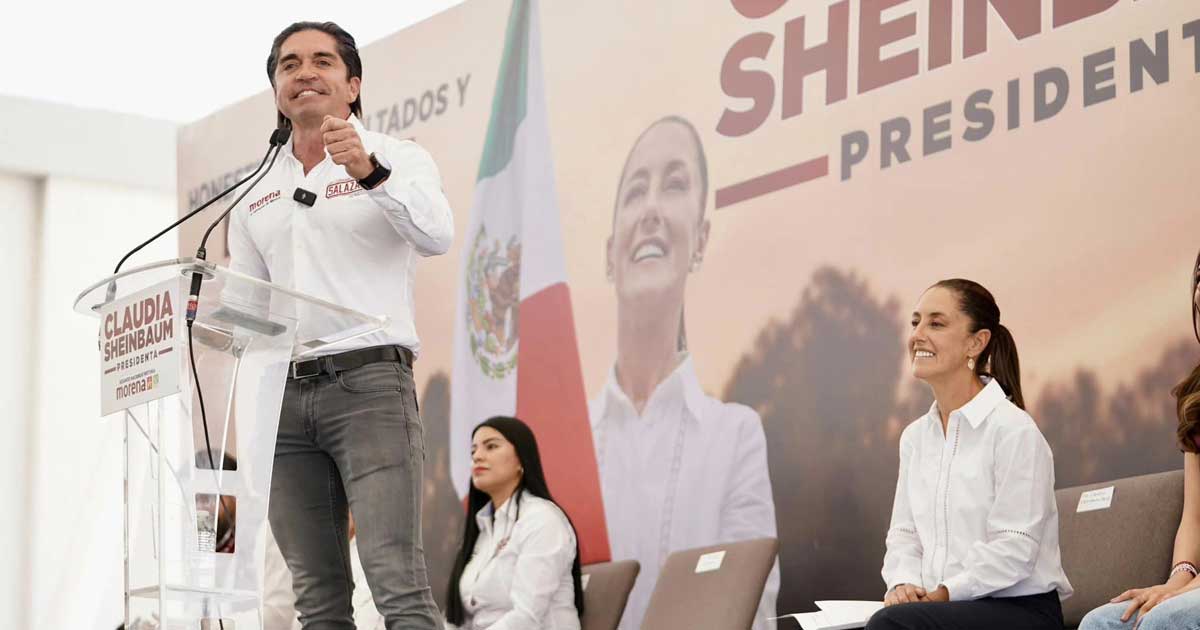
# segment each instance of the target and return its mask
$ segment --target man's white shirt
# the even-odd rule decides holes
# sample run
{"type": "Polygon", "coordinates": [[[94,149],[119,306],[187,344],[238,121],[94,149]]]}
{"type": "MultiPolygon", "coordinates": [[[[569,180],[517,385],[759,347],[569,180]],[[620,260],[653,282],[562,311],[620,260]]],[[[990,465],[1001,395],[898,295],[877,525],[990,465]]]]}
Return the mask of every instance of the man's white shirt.
{"type": "MultiPolygon", "coordinates": [[[[690,355],[654,390],[640,416],[617,383],[614,367],[600,395],[589,404],[611,551],[613,560],[635,559],[642,565],[621,621],[622,630],[639,628],[662,566],[670,552],[728,542],[777,536],[774,504],[768,472],[766,442],[761,420],[752,408],[711,398],[701,389],[690,355]]],[[[780,581],[778,561],[770,572],[755,620],[755,630],[772,627],[780,581]]]]}
{"type": "Polygon", "coordinates": [[[1031,417],[1008,400],[998,382],[991,379],[969,403],[950,414],[944,435],[936,401],[927,414],[911,423],[901,435],[899,475],[882,574],[889,590],[904,582],[932,590],[945,584],[952,600],[1032,595],[1057,590],[1063,600],[1073,592],[1061,565],[1058,515],[1054,492],[1054,470],[1051,449],[1031,417]]]}
{"type": "MultiPolygon", "coordinates": [[[[365,129],[355,116],[348,118],[361,139],[366,152],[380,154],[391,164],[392,172],[386,182],[367,191],[328,155],[307,174],[294,154],[291,140],[283,147],[271,172],[237,205],[230,218],[229,245],[233,270],[368,314],[389,316],[390,323],[386,329],[329,347],[329,352],[379,345],[402,345],[417,353],[420,347],[414,321],[413,289],[417,257],[444,254],[453,240],[453,218],[432,156],[414,142],[399,140],[365,129]],[[292,199],[297,187],[316,194],[316,203],[311,208],[292,199]]],[[[337,314],[301,308],[299,338],[310,338],[308,331],[338,328],[337,314]]]]}

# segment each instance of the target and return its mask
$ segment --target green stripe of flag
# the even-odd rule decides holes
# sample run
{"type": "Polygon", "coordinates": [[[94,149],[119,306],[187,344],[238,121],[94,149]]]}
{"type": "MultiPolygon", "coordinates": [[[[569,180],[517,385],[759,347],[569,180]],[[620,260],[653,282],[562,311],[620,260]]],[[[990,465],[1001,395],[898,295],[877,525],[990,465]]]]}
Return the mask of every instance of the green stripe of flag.
{"type": "Polygon", "coordinates": [[[505,46],[495,89],[488,129],[477,181],[493,176],[503,170],[511,161],[517,129],[526,115],[526,88],[529,50],[530,4],[529,0],[514,0],[506,31],[505,46]]]}

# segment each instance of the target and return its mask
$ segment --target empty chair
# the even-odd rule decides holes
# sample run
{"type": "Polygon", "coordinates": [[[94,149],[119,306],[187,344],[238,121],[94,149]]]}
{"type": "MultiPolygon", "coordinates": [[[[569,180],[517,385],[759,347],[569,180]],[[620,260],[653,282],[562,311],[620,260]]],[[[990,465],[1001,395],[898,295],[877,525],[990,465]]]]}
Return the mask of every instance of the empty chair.
{"type": "Polygon", "coordinates": [[[669,555],[653,591],[641,630],[676,630],[683,627],[692,630],[746,630],[751,627],[769,573],[775,561],[778,550],[778,539],[762,538],[675,552],[669,555]]]}
{"type": "Polygon", "coordinates": [[[640,564],[633,559],[613,562],[592,564],[581,567],[584,587],[584,613],[581,619],[581,630],[615,630],[619,623],[640,568],[640,564]]]}

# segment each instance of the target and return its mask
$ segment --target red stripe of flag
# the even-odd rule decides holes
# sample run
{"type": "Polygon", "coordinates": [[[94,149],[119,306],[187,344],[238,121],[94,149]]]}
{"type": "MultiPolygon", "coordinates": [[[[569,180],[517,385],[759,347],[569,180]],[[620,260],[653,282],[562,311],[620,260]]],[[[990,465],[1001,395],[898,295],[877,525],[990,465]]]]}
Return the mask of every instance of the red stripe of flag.
{"type": "Polygon", "coordinates": [[[568,286],[558,282],[530,296],[520,303],[519,337],[520,341],[517,371],[517,415],[535,431],[548,484],[555,499],[572,520],[579,538],[581,563],[609,562],[611,555],[607,534],[598,472],[583,383],[568,286]]]}

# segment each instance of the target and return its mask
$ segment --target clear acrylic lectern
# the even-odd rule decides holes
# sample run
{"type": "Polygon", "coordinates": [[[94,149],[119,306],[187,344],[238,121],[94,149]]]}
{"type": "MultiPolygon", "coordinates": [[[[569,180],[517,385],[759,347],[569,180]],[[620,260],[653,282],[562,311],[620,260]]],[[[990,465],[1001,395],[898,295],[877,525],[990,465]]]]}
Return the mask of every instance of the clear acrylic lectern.
{"type": "MultiPolygon", "coordinates": [[[[176,259],[145,265],[102,280],[81,293],[74,304],[75,311],[92,316],[111,311],[125,299],[164,286],[184,300],[168,308],[148,306],[166,317],[149,337],[163,341],[153,358],[178,370],[177,392],[120,410],[125,432],[125,607],[127,628],[262,630],[262,579],[269,493],[278,420],[290,360],[385,327],[386,317],[369,316],[196,259],[176,259]],[[190,336],[183,321],[191,275],[197,270],[206,276],[196,317],[190,336]],[[193,356],[203,402],[203,415],[191,364],[193,356]]],[[[127,349],[116,344],[122,323],[119,315],[101,319],[100,342],[103,361],[109,361],[107,352],[127,349]]],[[[144,357],[133,352],[125,362],[109,369],[134,370],[144,357]]],[[[136,298],[125,319],[138,319],[140,298],[136,298]]],[[[145,380],[151,389],[159,383],[157,374],[145,380]]]]}

